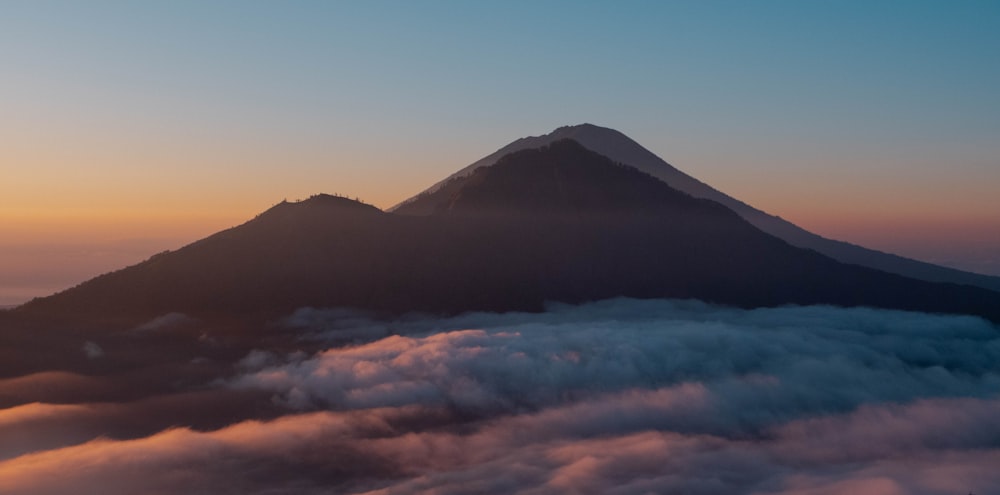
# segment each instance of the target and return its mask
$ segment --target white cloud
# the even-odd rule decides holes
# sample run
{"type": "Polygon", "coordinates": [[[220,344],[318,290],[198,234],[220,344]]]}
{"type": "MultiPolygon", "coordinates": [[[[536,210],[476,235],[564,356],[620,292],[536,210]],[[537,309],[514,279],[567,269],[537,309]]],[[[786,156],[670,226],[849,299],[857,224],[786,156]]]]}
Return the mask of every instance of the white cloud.
{"type": "Polygon", "coordinates": [[[579,400],[594,395],[636,388],[649,389],[697,381],[719,397],[713,417],[702,426],[712,433],[742,434],[803,415],[848,411],[867,403],[953,396],[985,397],[1000,389],[1000,334],[993,325],[976,318],[875,310],[815,307],[739,310],[689,302],[615,300],[580,306],[558,306],[544,314],[473,314],[445,320],[419,319],[375,324],[350,316],[359,327],[387,326],[418,333],[414,336],[394,336],[351,347],[330,349],[313,357],[249,373],[233,381],[233,386],[273,390],[279,399],[300,408],[350,409],[411,404],[456,407],[469,413],[518,412],[579,400]]]}
{"type": "MultiPolygon", "coordinates": [[[[310,356],[253,351],[234,370],[240,374],[224,383],[231,393],[265,391],[286,408],[284,417],[271,421],[243,421],[211,432],[179,428],[132,440],[104,439],[0,460],[0,492],[31,494],[77,492],[126,493],[356,493],[389,494],[431,493],[624,494],[643,493],[824,494],[893,493],[917,495],[991,493],[1000,488],[1000,358],[1000,331],[981,319],[864,309],[814,307],[741,310],[685,301],[614,300],[578,306],[553,306],[546,314],[471,314],[441,319],[414,316],[383,322],[354,313],[305,310],[296,313],[295,329],[338,342],[355,342],[310,356]]],[[[11,432],[29,425],[75,424],[72,419],[105,414],[85,406],[37,405],[0,411],[0,426],[11,432]],[[34,411],[47,416],[32,421],[34,411]]],[[[116,418],[134,409],[122,404],[116,418]]]]}

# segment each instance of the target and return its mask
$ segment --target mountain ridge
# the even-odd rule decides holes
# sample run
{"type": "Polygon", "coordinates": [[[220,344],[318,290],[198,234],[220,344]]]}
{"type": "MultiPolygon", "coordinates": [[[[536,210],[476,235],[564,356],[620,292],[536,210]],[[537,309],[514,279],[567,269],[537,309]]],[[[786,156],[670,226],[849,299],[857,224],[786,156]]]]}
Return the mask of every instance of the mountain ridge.
{"type": "Polygon", "coordinates": [[[980,315],[1000,322],[1000,294],[972,287],[925,282],[839,262],[764,233],[721,204],[688,195],[632,167],[626,167],[569,139],[535,150],[525,150],[455,182],[457,189],[424,196],[434,204],[446,204],[429,216],[389,213],[350,199],[318,194],[303,202],[281,202],[250,221],[139,264],[101,276],[61,293],[35,300],[13,310],[19,316],[61,319],[74,327],[86,319],[118,319],[132,326],[164,314],[183,313],[199,318],[233,315],[268,320],[303,307],[344,307],[397,314],[417,311],[449,314],[471,311],[540,311],[548,301],[578,303],[615,297],[656,298],[691,298],[742,307],[773,306],[787,304],[830,304],[980,315]]]}
{"type": "Polygon", "coordinates": [[[614,188],[609,186],[619,184],[616,180],[628,176],[634,179],[629,185],[648,188],[651,183],[645,179],[659,181],[646,172],[617,162],[589,150],[571,138],[564,138],[536,148],[529,148],[509,153],[490,166],[479,168],[464,176],[452,178],[435,192],[423,195],[391,212],[396,214],[413,215],[423,211],[455,213],[456,205],[461,205],[464,199],[462,194],[452,194],[451,189],[467,190],[476,189],[486,182],[503,189],[494,193],[492,209],[497,210],[529,206],[536,213],[557,208],[562,199],[562,210],[576,206],[576,213],[597,214],[607,213],[623,208],[639,211],[644,207],[666,202],[674,206],[690,206],[696,204],[723,214],[735,214],[716,202],[695,197],[671,187],[659,188],[656,195],[647,195],[640,191],[624,187],[614,188]],[[589,176],[587,181],[580,176],[589,176]]]}
{"type": "Polygon", "coordinates": [[[908,258],[817,235],[777,216],[755,208],[744,202],[723,193],[677,169],[624,134],[616,130],[586,123],[573,126],[562,126],[545,135],[520,138],[438,182],[420,193],[394,206],[386,211],[404,211],[410,214],[427,214],[427,211],[406,206],[425,194],[433,193],[453,179],[465,176],[482,167],[492,165],[503,156],[512,152],[539,147],[561,139],[574,139],[585,147],[620,163],[634,167],[663,181],[674,188],[695,196],[716,201],[728,207],[757,227],[796,246],[815,250],[842,262],[864,266],[923,280],[971,285],[1000,292],[1000,277],[968,272],[908,258]]]}

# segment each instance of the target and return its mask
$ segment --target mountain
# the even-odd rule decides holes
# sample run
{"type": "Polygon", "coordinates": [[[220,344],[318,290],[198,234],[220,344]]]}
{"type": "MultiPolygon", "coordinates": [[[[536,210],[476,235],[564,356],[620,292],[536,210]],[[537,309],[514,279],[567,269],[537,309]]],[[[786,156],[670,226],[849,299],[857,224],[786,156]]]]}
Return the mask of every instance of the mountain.
{"type": "Polygon", "coordinates": [[[416,201],[422,196],[436,192],[454,179],[468,176],[478,169],[494,164],[502,157],[512,152],[544,146],[563,139],[572,139],[589,149],[620,163],[631,166],[663,181],[672,187],[696,197],[713,200],[731,209],[759,229],[778,237],[795,246],[812,249],[842,262],[864,266],[923,280],[971,285],[1000,291],[1000,277],[977,274],[940,266],[866,248],[845,242],[825,238],[801,228],[779,217],[766,213],[723,193],[675,168],[619,131],[588,124],[561,127],[546,135],[521,138],[462,169],[417,195],[393,207],[390,211],[414,215],[427,214],[426,202],[416,201]]]}
{"type": "Polygon", "coordinates": [[[743,307],[826,303],[980,315],[1000,322],[1000,293],[973,287],[925,282],[854,265],[845,265],[813,251],[798,248],[761,231],[719,202],[693,197],[640,170],[616,162],[571,140],[559,140],[545,146],[518,151],[452,180],[404,206],[425,215],[390,213],[346,198],[319,195],[300,202],[282,202],[244,224],[122,270],[103,275],[63,292],[33,301],[14,310],[18,315],[76,322],[89,319],[140,322],[159,315],[181,313],[203,319],[236,315],[259,320],[281,316],[301,307],[346,307],[397,314],[411,312],[455,313],[472,310],[540,310],[547,301],[575,303],[621,296],[640,298],[693,298],[743,307]]]}

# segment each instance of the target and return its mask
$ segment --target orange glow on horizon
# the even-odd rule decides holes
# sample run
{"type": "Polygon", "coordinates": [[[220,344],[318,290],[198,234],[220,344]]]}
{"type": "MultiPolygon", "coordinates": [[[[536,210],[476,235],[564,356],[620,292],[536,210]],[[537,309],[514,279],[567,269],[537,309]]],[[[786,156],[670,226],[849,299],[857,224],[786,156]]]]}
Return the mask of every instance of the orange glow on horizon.
{"type": "Polygon", "coordinates": [[[17,245],[51,242],[86,243],[141,238],[181,238],[206,235],[242,223],[248,219],[246,214],[234,213],[177,213],[138,211],[113,212],[112,211],[84,211],[30,212],[20,214],[0,213],[0,229],[6,234],[0,244],[17,245]]]}

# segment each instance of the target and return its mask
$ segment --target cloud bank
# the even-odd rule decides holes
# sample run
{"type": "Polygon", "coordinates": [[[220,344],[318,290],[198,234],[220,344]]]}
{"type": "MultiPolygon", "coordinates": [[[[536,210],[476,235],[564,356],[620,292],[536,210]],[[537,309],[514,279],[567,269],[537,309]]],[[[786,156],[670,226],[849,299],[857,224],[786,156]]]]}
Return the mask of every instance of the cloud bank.
{"type": "MultiPolygon", "coordinates": [[[[0,492],[33,494],[96,490],[105,493],[535,493],[940,494],[993,493],[1000,485],[1000,330],[981,319],[856,308],[806,307],[740,310],[687,301],[642,301],[618,299],[577,306],[558,305],[541,314],[469,314],[445,319],[413,316],[385,322],[346,311],[301,310],[287,320],[292,331],[338,345],[312,355],[257,349],[233,366],[233,375],[211,381],[215,393],[264,398],[277,414],[242,419],[222,428],[192,429],[179,424],[158,433],[127,438],[96,438],[52,446],[53,439],[35,451],[23,447],[0,461],[0,492]]],[[[112,408],[119,417],[133,406],[31,404],[0,410],[0,429],[98,424],[112,408]]]]}

